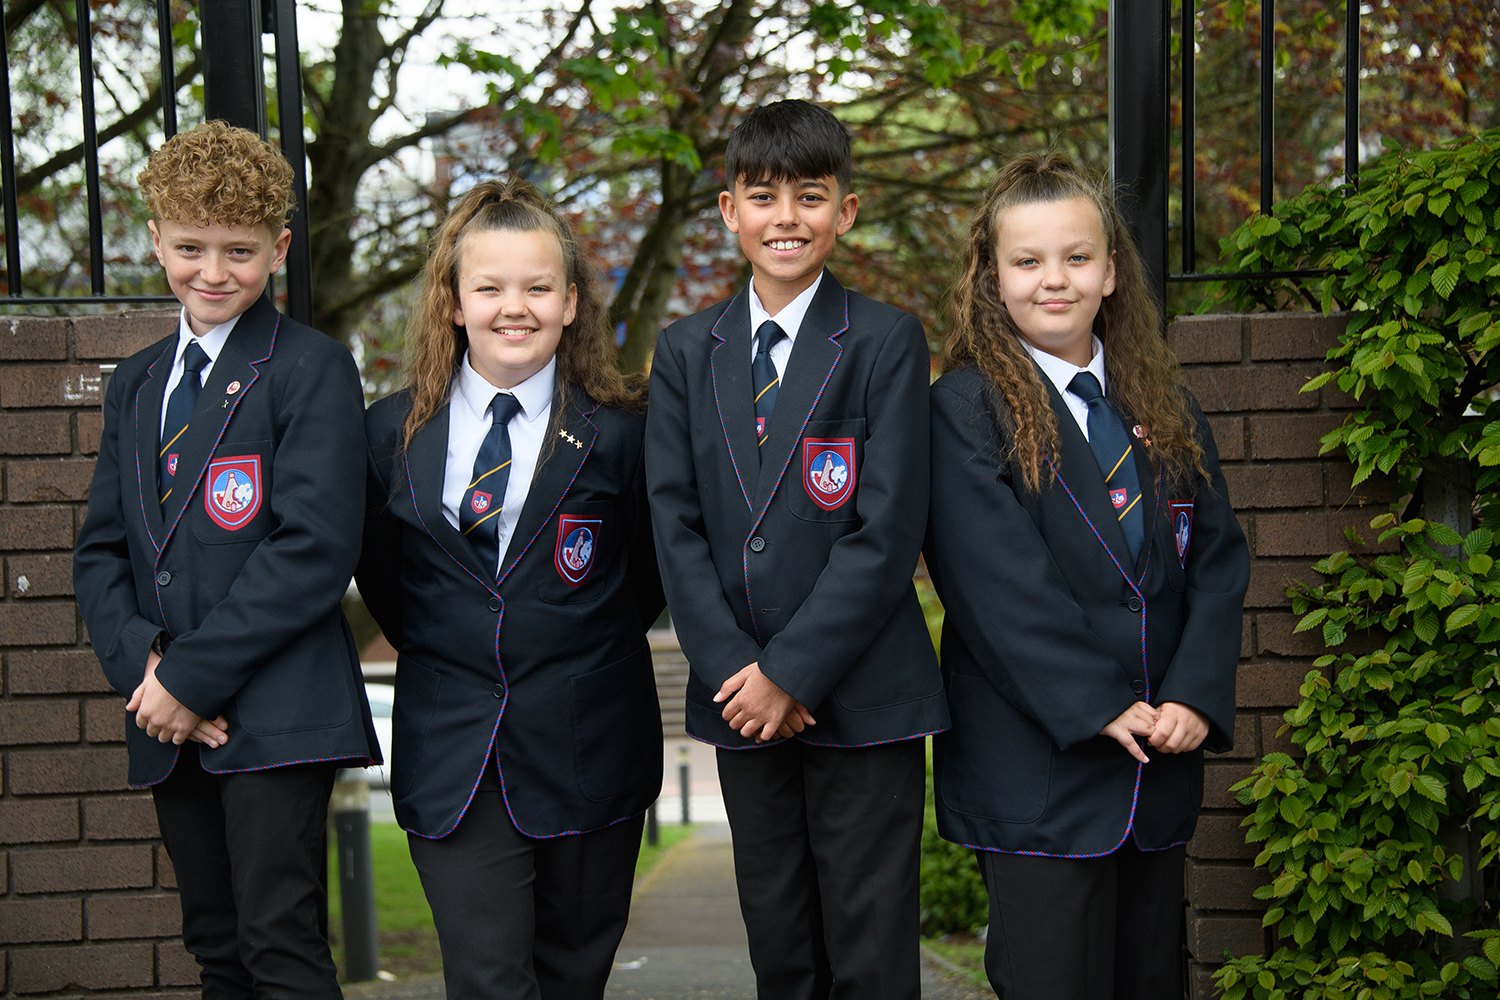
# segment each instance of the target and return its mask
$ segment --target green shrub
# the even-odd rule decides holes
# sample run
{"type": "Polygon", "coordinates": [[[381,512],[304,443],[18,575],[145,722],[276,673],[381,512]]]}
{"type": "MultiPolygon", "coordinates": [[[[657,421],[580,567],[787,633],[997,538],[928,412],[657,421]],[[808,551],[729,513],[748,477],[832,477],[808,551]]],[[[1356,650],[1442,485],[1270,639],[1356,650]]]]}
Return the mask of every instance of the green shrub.
{"type": "MultiPolygon", "coordinates": [[[[1269,217],[1254,217],[1223,245],[1233,270],[1330,268],[1312,301],[1351,313],[1347,329],[1328,357],[1331,370],[1307,382],[1305,392],[1333,382],[1360,404],[1323,442],[1323,452],[1342,450],[1356,466],[1355,484],[1377,472],[1392,476],[1404,500],[1370,523],[1397,552],[1374,555],[1335,553],[1316,565],[1324,583],[1290,590],[1301,631],[1317,629],[1330,653],[1316,661],[1282,730],[1306,757],[1270,754],[1236,790],[1254,811],[1243,823],[1272,882],[1257,892],[1279,945],[1272,956],[1234,958],[1216,976],[1225,1000],[1452,998],[1496,997],[1500,980],[1500,893],[1493,863],[1500,852],[1500,579],[1493,552],[1500,515],[1500,412],[1491,398],[1500,373],[1500,140],[1500,129],[1429,151],[1395,150],[1364,168],[1359,184],[1308,189],[1269,217]]],[[[1308,292],[1274,281],[1229,293],[1233,305],[1280,304],[1308,292]]]]}
{"type": "Polygon", "coordinates": [[[943,840],[937,832],[933,794],[931,751],[929,739],[927,766],[927,791],[921,846],[920,882],[920,915],[922,936],[933,937],[951,933],[975,934],[988,923],[988,898],[973,850],[943,840]]]}

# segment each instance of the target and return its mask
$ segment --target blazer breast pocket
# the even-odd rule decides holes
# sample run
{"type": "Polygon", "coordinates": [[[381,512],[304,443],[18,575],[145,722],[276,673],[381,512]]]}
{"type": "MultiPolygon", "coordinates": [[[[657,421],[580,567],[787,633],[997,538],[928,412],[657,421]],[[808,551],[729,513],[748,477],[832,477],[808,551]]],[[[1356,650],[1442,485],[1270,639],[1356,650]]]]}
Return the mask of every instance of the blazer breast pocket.
{"type": "Polygon", "coordinates": [[[604,592],[608,575],[612,573],[623,544],[614,504],[609,500],[581,501],[565,501],[561,503],[538,542],[543,547],[542,556],[551,563],[544,568],[539,578],[538,595],[542,601],[554,604],[582,604],[597,600],[604,592]]]}
{"type": "Polygon", "coordinates": [[[200,542],[208,544],[225,544],[257,541],[271,532],[275,525],[269,502],[271,441],[249,441],[245,442],[225,442],[210,460],[199,488],[188,501],[188,514],[194,536],[200,542]]]}
{"type": "Polygon", "coordinates": [[[791,491],[787,494],[788,509],[799,519],[816,522],[842,522],[858,520],[856,497],[859,477],[863,471],[865,424],[863,417],[845,420],[810,420],[794,450],[787,476],[779,489],[791,491]]]}

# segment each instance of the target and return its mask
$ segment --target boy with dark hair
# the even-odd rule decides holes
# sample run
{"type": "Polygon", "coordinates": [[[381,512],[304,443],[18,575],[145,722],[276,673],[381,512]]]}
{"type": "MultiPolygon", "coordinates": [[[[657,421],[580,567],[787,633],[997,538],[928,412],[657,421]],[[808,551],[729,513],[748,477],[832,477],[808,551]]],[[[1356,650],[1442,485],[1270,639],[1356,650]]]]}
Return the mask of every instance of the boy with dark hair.
{"type": "Polygon", "coordinates": [[[361,384],[349,352],[332,339],[279,314],[263,292],[289,248],[292,170],[280,153],[254,133],[213,121],[171,138],[153,154],[139,178],[148,205],[154,251],[182,308],[175,333],[121,363],[109,383],[99,455],[74,560],[75,589],[96,654],[113,686],[127,698],[130,784],[151,787],[162,837],[178,877],[185,945],[200,964],[205,1000],[340,997],[336,971],[320,927],[324,827],[336,764],[363,766],[379,755],[351,631],[339,607],[361,547],[365,445],[361,384]]]}
{"type": "Polygon", "coordinates": [[[855,218],[859,198],[849,191],[850,147],[847,131],[828,111],[804,101],[785,101],[754,110],[730,137],[720,212],[751,264],[753,280],[741,293],[663,330],[654,355],[646,448],[647,472],[658,550],[677,633],[692,668],[687,695],[687,729],[693,737],[718,746],[719,774],[734,838],[736,879],[762,1000],[914,1000],[919,996],[918,867],[924,788],[924,735],[947,728],[948,714],[937,663],[911,580],[923,537],[928,500],[928,353],[922,326],[912,315],[845,290],[822,265],[855,218]]]}

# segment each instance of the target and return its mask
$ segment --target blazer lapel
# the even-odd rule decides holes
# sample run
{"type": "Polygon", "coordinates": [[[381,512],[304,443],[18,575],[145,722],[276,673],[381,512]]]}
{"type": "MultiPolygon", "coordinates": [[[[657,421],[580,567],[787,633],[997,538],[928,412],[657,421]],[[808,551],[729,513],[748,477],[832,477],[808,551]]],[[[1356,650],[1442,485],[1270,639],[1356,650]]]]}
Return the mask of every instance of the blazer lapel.
{"type": "Polygon", "coordinates": [[[844,350],[836,339],[848,329],[848,294],[826,269],[817,292],[804,318],[782,377],[763,455],[764,459],[756,485],[753,509],[759,516],[766,509],[793,456],[793,451],[844,350]]]}
{"type": "Polygon", "coordinates": [[[270,359],[280,315],[263,296],[239,319],[214,364],[200,393],[188,426],[179,440],[178,482],[163,509],[163,517],[170,530],[175,526],[185,506],[196,493],[223,433],[239,404],[249,393],[259,374],[254,366],[270,359]]]}
{"type": "Polygon", "coordinates": [[[1135,422],[1133,417],[1125,414],[1122,419],[1126,427],[1141,489],[1142,514],[1146,528],[1146,539],[1138,556],[1135,568],[1137,578],[1147,562],[1156,532],[1157,515],[1160,499],[1157,494],[1163,483],[1159,480],[1157,468],[1151,459],[1149,450],[1144,443],[1134,432],[1135,422]]]}
{"type": "Polygon", "coordinates": [[[458,529],[451,525],[443,513],[442,500],[450,420],[450,403],[445,403],[414,435],[406,453],[406,468],[410,480],[409,488],[418,517],[428,534],[466,570],[484,584],[489,585],[495,568],[483,566],[473,547],[458,529]]]}
{"type": "Polygon", "coordinates": [[[1090,444],[1050,379],[1038,367],[1037,372],[1048,391],[1058,426],[1061,454],[1054,457],[1059,474],[1079,506],[1123,572],[1128,574],[1132,563],[1127,542],[1115,512],[1109,502],[1103,475],[1090,444]]]}
{"type": "MultiPolygon", "coordinates": [[[[751,506],[750,491],[759,477],[760,462],[755,433],[754,391],[751,367],[751,332],[749,328],[748,291],[742,291],[722,313],[710,331],[718,342],[711,351],[710,362],[714,391],[722,429],[745,502],[751,506]]],[[[777,417],[773,414],[772,423],[774,432],[777,417]]],[[[784,393],[784,382],[778,391],[784,393]]],[[[777,408],[781,406],[779,394],[777,408]]]]}
{"type": "Polygon", "coordinates": [[[148,369],[146,378],[138,388],[136,400],[136,448],[142,508],[148,531],[153,539],[162,539],[164,532],[163,513],[158,499],[160,494],[159,477],[160,436],[163,404],[163,389],[175,359],[177,340],[174,335],[167,347],[148,369]]]}
{"type": "MultiPolygon", "coordinates": [[[[577,390],[566,393],[567,401],[557,419],[550,421],[556,430],[548,430],[552,437],[542,443],[541,462],[536,470],[505,556],[500,578],[501,584],[529,549],[546,526],[577,476],[596,440],[597,430],[589,418],[597,405],[577,390]]],[[[559,397],[554,395],[554,411],[559,406],[559,397]]]]}

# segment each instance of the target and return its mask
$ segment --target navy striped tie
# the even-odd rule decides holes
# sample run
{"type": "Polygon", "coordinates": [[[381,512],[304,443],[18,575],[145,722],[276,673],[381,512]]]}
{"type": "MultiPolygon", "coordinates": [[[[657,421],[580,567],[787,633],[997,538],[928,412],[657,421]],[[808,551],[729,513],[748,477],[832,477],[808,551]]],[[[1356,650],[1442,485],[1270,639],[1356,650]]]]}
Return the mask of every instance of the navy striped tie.
{"type": "Polygon", "coordinates": [[[786,334],[773,320],[766,320],[757,331],[757,346],[752,365],[752,371],[755,393],[756,435],[758,447],[762,449],[769,435],[769,421],[773,412],[779,385],[779,378],[769,353],[770,349],[786,334]]]}
{"type": "Polygon", "coordinates": [[[512,455],[508,423],[522,407],[514,395],[496,392],[490,407],[492,424],[481,444],[475,462],[470,484],[466,489],[459,512],[460,529],[469,541],[492,578],[498,576],[499,551],[498,544],[498,527],[510,471],[512,455]]]}
{"type": "Polygon", "coordinates": [[[178,464],[180,438],[185,433],[201,390],[201,369],[210,362],[206,353],[196,341],[191,341],[183,352],[184,371],[180,380],[168,399],[161,438],[162,446],[159,453],[159,487],[160,501],[164,506],[172,491],[178,464]]]}
{"type": "Polygon", "coordinates": [[[1104,478],[1110,501],[1116,513],[1130,550],[1132,563],[1136,561],[1145,540],[1144,508],[1140,501],[1139,479],[1124,426],[1113,406],[1107,401],[1097,378],[1087,371],[1080,371],[1069,384],[1068,390],[1088,403],[1087,424],[1090,444],[1104,478]]]}

